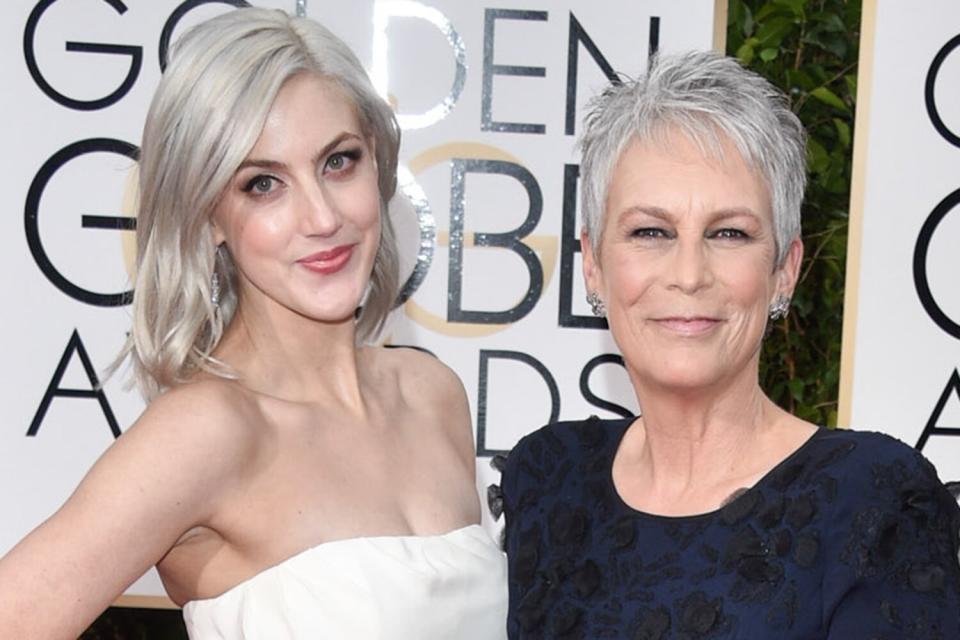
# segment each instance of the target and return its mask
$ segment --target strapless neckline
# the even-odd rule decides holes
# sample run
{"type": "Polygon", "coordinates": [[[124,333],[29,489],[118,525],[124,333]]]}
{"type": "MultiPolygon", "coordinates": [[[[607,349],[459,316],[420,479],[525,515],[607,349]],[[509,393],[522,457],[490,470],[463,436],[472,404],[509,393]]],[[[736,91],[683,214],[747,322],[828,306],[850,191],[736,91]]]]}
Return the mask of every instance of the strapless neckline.
{"type": "Polygon", "coordinates": [[[469,525],[439,535],[365,536],[322,542],[267,568],[214,597],[189,601],[182,609],[190,640],[450,640],[506,640],[505,629],[507,591],[505,556],[491,536],[481,525],[469,525]]]}
{"type": "Polygon", "coordinates": [[[379,535],[357,536],[326,541],[307,548],[265,568],[224,591],[218,595],[190,600],[183,604],[184,611],[192,605],[213,602],[226,597],[277,571],[281,570],[286,566],[315,555],[335,551],[340,547],[349,545],[375,543],[379,541],[389,542],[432,541],[443,540],[464,535],[469,532],[478,530],[483,536],[487,535],[480,524],[471,524],[441,534],[423,535],[410,534],[406,535],[379,535]]]}

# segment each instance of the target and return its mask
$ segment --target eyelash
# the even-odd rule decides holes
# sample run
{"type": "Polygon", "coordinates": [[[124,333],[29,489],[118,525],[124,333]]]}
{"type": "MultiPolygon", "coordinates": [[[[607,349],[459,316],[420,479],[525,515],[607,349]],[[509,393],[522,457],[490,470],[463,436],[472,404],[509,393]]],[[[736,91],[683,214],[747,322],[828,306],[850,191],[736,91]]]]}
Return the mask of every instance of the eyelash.
{"type": "Polygon", "coordinates": [[[750,236],[742,230],[733,228],[722,228],[710,234],[710,237],[715,238],[733,240],[745,240],[750,239],[750,236]]]}
{"type": "MultiPolygon", "coordinates": [[[[261,197],[266,196],[273,192],[275,183],[280,182],[278,178],[268,174],[258,174],[246,182],[241,189],[244,193],[249,193],[257,197],[261,197]],[[256,189],[257,184],[265,180],[270,182],[270,189],[264,191],[256,189]]],[[[331,154],[324,163],[325,168],[330,167],[330,162],[336,158],[345,159],[346,165],[340,168],[329,168],[333,173],[338,174],[348,171],[362,156],[362,151],[359,149],[349,149],[331,154]]]]}
{"type": "Polygon", "coordinates": [[[246,193],[250,193],[256,196],[266,196],[274,190],[272,188],[268,191],[263,191],[255,190],[257,183],[266,180],[270,181],[272,187],[274,186],[274,183],[279,182],[278,179],[273,176],[266,174],[258,174],[250,179],[242,188],[242,191],[246,193]]]}
{"type": "Polygon", "coordinates": [[[339,169],[329,169],[335,173],[341,173],[350,169],[362,156],[362,151],[358,148],[353,149],[348,149],[331,154],[327,159],[324,164],[325,169],[329,167],[331,161],[335,158],[343,158],[350,162],[346,166],[339,169]]]}
{"type": "MultiPolygon", "coordinates": [[[[643,227],[635,229],[630,233],[631,237],[647,240],[652,239],[672,238],[674,236],[664,229],[655,227],[643,227]]],[[[751,236],[742,230],[733,228],[723,228],[709,233],[707,237],[711,239],[732,240],[749,240],[751,236]]]]}
{"type": "Polygon", "coordinates": [[[635,238],[646,239],[668,238],[671,236],[664,229],[653,227],[645,227],[639,228],[633,230],[630,235],[635,238]]]}

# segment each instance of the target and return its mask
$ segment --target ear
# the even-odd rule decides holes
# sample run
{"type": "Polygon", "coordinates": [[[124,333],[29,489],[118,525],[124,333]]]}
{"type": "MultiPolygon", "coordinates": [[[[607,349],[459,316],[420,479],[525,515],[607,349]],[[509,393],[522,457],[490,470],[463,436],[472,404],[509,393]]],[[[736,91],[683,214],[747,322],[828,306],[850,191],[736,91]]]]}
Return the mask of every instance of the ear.
{"type": "Polygon", "coordinates": [[[803,244],[800,237],[796,237],[791,243],[789,247],[782,266],[778,269],[777,278],[778,276],[777,293],[784,295],[788,298],[792,298],[794,290],[798,280],[803,256],[803,244]]]}
{"type": "Polygon", "coordinates": [[[584,279],[588,292],[592,292],[601,293],[602,275],[600,271],[600,267],[595,257],[592,244],[586,228],[582,228],[580,236],[580,240],[582,260],[584,279]]]}
{"type": "Polygon", "coordinates": [[[211,237],[213,241],[214,249],[215,249],[225,242],[225,235],[213,216],[211,216],[209,220],[211,237]]]}

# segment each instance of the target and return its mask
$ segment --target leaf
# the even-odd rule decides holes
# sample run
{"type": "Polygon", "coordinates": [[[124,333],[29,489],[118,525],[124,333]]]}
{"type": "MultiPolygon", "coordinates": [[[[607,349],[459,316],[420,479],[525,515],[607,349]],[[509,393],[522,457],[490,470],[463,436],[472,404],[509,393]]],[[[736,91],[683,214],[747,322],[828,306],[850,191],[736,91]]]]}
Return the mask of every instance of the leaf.
{"type": "Polygon", "coordinates": [[[803,380],[798,378],[793,378],[787,382],[791,394],[794,399],[799,402],[803,400],[805,384],[803,380]]]}
{"type": "Polygon", "coordinates": [[[775,48],[766,48],[760,51],[760,58],[765,62],[769,62],[777,58],[779,53],[779,49],[775,48]]]}
{"type": "Polygon", "coordinates": [[[811,136],[807,141],[807,151],[810,170],[814,173],[824,173],[830,165],[830,158],[828,153],[821,143],[811,136]]]}
{"type": "Polygon", "coordinates": [[[849,112],[849,108],[835,93],[825,86],[821,86],[811,91],[811,95],[818,100],[828,105],[841,110],[845,112],[849,112]]]}
{"type": "Polygon", "coordinates": [[[775,1],[773,2],[769,2],[759,9],[755,15],[756,23],[764,23],[769,21],[769,19],[777,17],[783,17],[792,18],[792,11],[788,8],[781,5],[775,1]]]}
{"type": "Polygon", "coordinates": [[[848,123],[838,118],[832,118],[837,132],[839,142],[844,149],[849,149],[851,144],[851,130],[848,123]]]}
{"type": "Polygon", "coordinates": [[[790,17],[774,17],[761,25],[757,31],[756,37],[760,44],[763,48],[774,47],[780,47],[784,37],[797,27],[794,22],[790,17]]]}
{"type": "Polygon", "coordinates": [[[789,10],[798,18],[803,19],[805,12],[805,8],[806,0],[774,0],[774,4],[785,8],[789,10]]]}
{"type": "Polygon", "coordinates": [[[749,42],[745,42],[736,52],[736,56],[744,65],[748,67],[753,60],[755,54],[753,46],[749,42]]]}
{"type": "Polygon", "coordinates": [[[857,96],[857,75],[850,75],[845,75],[844,80],[847,86],[848,94],[851,96],[857,96]]]}

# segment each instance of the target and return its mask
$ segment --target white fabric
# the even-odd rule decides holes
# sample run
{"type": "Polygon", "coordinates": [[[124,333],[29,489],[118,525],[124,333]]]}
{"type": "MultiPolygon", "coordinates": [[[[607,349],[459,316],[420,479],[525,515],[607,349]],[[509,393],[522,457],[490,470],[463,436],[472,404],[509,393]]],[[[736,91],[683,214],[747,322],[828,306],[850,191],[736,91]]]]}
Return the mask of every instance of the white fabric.
{"type": "Polygon", "coordinates": [[[367,640],[504,640],[507,598],[505,558],[481,525],[472,525],[438,536],[389,536],[346,539],[317,545],[265,570],[215,598],[187,602],[182,611],[191,640],[367,640]]]}

